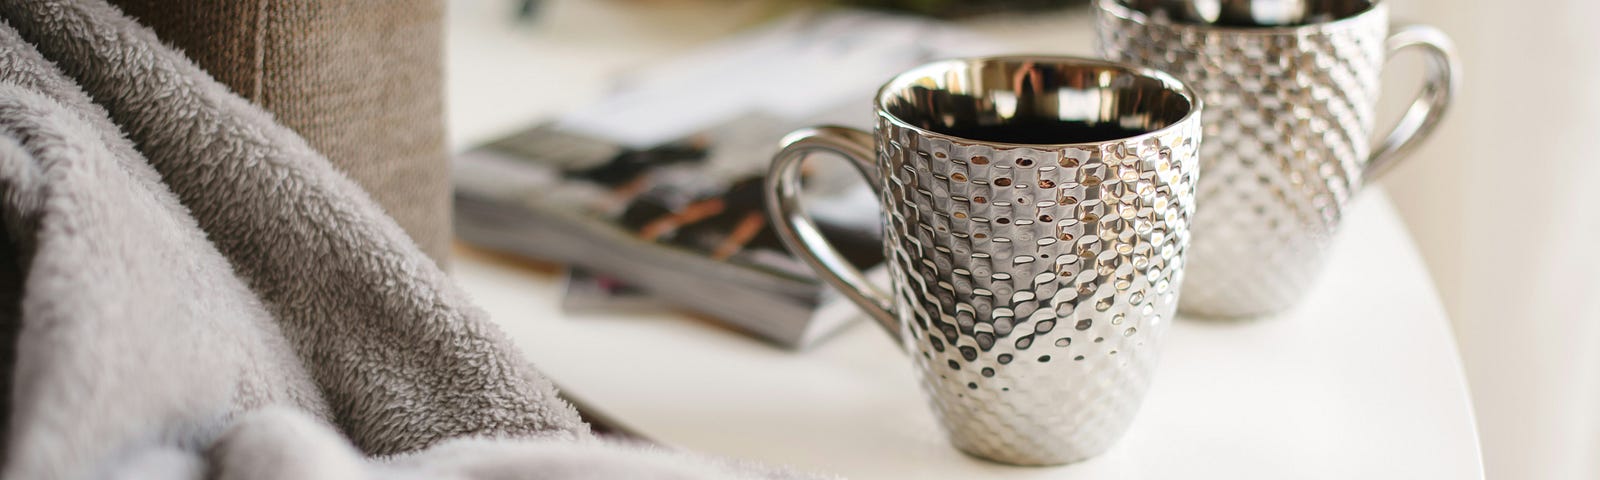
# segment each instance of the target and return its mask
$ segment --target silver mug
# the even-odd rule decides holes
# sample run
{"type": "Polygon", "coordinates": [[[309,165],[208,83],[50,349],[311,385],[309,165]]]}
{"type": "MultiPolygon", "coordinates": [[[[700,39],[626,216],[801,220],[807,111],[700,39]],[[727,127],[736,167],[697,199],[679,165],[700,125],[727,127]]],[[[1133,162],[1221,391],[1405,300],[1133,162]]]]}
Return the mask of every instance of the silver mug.
{"type": "Polygon", "coordinates": [[[935,62],[898,75],[877,93],[875,133],[839,127],[815,127],[791,133],[774,159],[768,178],[767,202],[778,235],[789,248],[899,340],[914,359],[924,391],[954,446],[973,455],[1008,464],[1045,465],[1074,462],[1103,452],[1124,433],[1144,395],[1164,332],[1174,315],[1189,234],[1201,127],[1199,98],[1179,81],[1154,70],[1097,60],[1044,56],[972,58],[935,62]],[[800,166],[809,153],[830,152],[846,158],[877,189],[893,295],[877,290],[827,243],[799,204],[800,166]]]}
{"type": "Polygon", "coordinates": [[[1168,71],[1201,93],[1206,103],[1205,142],[1201,155],[1205,178],[1200,182],[1187,282],[1179,311],[1202,317],[1249,317],[1286,310],[1307,293],[1351,196],[1388,170],[1432,131],[1457,87],[1457,65],[1448,38],[1430,26],[1404,26],[1390,33],[1387,5],[1379,0],[1097,0],[1098,49],[1102,57],[1168,71]],[[1386,57],[1407,48],[1418,48],[1429,61],[1424,88],[1392,132],[1374,149],[1371,143],[1381,73],[1386,57]]]}

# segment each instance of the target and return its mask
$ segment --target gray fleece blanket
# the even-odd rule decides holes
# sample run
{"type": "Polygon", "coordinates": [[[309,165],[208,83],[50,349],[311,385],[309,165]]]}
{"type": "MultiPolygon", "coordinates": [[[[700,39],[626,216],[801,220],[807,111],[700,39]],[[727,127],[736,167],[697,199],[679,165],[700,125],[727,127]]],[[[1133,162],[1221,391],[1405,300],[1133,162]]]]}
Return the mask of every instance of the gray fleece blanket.
{"type": "Polygon", "coordinates": [[[0,0],[0,222],[0,384],[4,413],[3,479],[112,478],[338,479],[357,478],[795,478],[794,473],[599,440],[494,326],[366,195],[295,134],[220,85],[146,29],[99,0],[0,0]]]}

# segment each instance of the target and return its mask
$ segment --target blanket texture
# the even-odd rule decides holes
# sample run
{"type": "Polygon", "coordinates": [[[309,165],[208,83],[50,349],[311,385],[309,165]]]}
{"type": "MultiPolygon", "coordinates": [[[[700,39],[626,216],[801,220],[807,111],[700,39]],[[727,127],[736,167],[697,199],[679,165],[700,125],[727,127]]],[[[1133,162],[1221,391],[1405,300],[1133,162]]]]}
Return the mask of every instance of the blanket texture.
{"type": "Polygon", "coordinates": [[[35,478],[795,478],[798,474],[597,440],[554,389],[371,199],[300,137],[215,81],[144,28],[101,0],[0,0],[0,221],[0,350],[6,406],[2,478],[35,478]]]}
{"type": "Polygon", "coordinates": [[[279,123],[293,130],[360,186],[433,258],[445,264],[451,241],[451,195],[444,123],[442,44],[445,10],[444,0],[110,0],[125,13],[156,32],[159,39],[175,47],[221,83],[274,116],[279,123]]]}

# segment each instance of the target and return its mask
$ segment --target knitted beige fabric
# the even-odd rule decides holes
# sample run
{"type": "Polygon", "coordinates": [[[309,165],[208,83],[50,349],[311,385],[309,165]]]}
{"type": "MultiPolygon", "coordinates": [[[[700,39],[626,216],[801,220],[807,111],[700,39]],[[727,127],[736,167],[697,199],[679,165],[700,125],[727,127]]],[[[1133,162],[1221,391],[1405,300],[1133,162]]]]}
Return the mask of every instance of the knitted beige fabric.
{"type": "Polygon", "coordinates": [[[366,190],[434,260],[444,264],[451,239],[449,173],[443,121],[442,47],[443,5],[439,0],[113,0],[123,11],[156,31],[161,40],[178,48],[233,91],[271,112],[281,124],[293,129],[366,190]]]}

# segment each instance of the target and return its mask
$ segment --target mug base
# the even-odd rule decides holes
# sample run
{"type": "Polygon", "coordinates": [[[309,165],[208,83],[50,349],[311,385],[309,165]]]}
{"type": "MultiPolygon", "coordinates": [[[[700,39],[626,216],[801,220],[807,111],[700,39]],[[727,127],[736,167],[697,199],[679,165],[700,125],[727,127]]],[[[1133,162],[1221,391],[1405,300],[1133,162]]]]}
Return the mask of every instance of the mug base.
{"type": "Polygon", "coordinates": [[[1026,467],[1044,467],[1059,466],[1077,463],[1096,457],[1108,450],[1111,444],[1088,448],[1077,448],[1059,451],[1047,451],[1039,449],[1016,448],[1010,449],[997,449],[993,444],[971,445],[951,438],[951,445],[957,450],[968,456],[984,461],[1004,465],[1026,467]]]}

